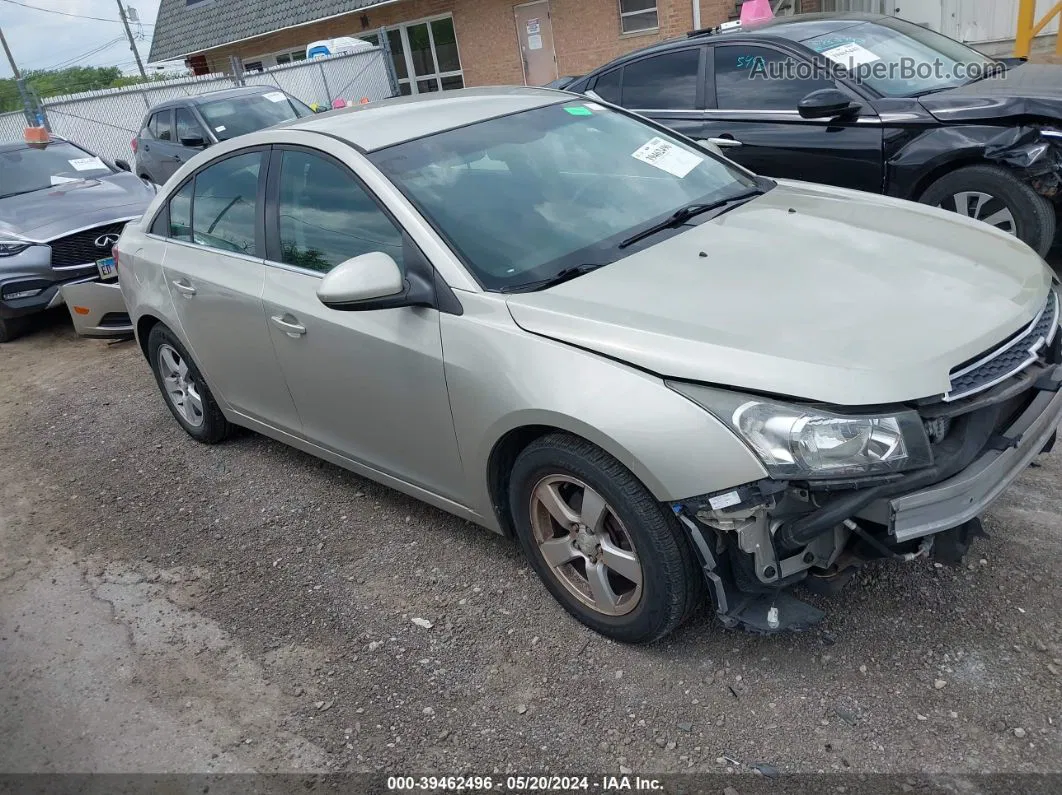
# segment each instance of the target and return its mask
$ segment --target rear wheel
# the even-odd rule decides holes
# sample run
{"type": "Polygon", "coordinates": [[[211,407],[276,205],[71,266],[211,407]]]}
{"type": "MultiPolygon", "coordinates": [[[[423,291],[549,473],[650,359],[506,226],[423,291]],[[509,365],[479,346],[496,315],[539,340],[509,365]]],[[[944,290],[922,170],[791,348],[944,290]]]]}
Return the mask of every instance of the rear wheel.
{"type": "Polygon", "coordinates": [[[985,165],[961,168],[941,178],[931,185],[922,196],[920,201],[982,221],[1019,238],[1044,257],[1054,243],[1057,222],[1054,205],[1010,171],[1002,167],[985,165]]]}
{"type": "Polygon", "coordinates": [[[663,637],[682,623],[703,601],[703,581],[694,554],[675,519],[621,463],[588,442],[565,434],[554,434],[535,441],[518,456],[511,474],[509,496],[516,530],[529,561],[550,592],[568,612],[589,627],[613,639],[628,643],[648,643],[663,637]]]}
{"type": "Polygon", "coordinates": [[[190,436],[206,444],[214,444],[223,440],[230,435],[232,427],[222,413],[197,367],[180,342],[172,332],[160,323],[152,328],[148,338],[148,358],[157,382],[168,407],[175,418],[190,436]]]}

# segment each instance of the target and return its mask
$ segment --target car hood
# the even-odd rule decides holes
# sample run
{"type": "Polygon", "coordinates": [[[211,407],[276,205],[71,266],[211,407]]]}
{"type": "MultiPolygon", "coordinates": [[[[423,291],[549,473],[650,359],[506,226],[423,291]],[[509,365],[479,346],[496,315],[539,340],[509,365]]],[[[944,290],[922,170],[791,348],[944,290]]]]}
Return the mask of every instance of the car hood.
{"type": "Polygon", "coordinates": [[[1033,319],[1044,304],[1053,277],[1040,258],[1019,240],[981,223],[921,205],[853,191],[786,181],[769,193],[723,215],[587,275],[543,291],[508,296],[511,317],[523,329],[611,357],[663,376],[849,406],[901,402],[946,393],[952,368],[994,347],[1033,319]]]}
{"type": "Polygon", "coordinates": [[[136,176],[125,171],[103,178],[67,183],[38,191],[0,199],[0,233],[15,235],[39,242],[44,242],[75,230],[141,215],[155,195],[155,191],[136,176]]]}
{"type": "Polygon", "coordinates": [[[937,119],[944,122],[991,120],[1022,117],[1037,117],[1062,120],[1062,66],[1043,64],[1023,64],[1012,68],[1003,76],[991,78],[921,98],[922,105],[937,119]]]}

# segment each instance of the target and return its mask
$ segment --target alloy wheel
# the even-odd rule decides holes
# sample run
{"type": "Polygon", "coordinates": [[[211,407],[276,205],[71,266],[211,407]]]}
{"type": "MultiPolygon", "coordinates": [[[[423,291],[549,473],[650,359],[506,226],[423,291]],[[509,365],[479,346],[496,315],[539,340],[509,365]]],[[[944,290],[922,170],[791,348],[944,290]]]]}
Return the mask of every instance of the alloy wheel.
{"type": "Polygon", "coordinates": [[[643,570],[630,534],[614,511],[599,493],[582,481],[566,475],[551,475],[540,480],[531,492],[530,521],[537,549],[562,586],[583,604],[604,615],[621,616],[632,612],[640,602],[643,586],[643,570]]]}
{"type": "Polygon", "coordinates": [[[944,199],[938,207],[984,222],[1010,234],[1014,235],[1018,233],[1016,220],[1012,212],[1002,200],[989,194],[976,191],[964,191],[944,199]]]}
{"type": "Polygon", "coordinates": [[[185,421],[192,427],[200,427],[204,421],[204,409],[198,386],[190,375],[187,362],[175,348],[165,343],[158,347],[157,358],[167,399],[185,421]]]}

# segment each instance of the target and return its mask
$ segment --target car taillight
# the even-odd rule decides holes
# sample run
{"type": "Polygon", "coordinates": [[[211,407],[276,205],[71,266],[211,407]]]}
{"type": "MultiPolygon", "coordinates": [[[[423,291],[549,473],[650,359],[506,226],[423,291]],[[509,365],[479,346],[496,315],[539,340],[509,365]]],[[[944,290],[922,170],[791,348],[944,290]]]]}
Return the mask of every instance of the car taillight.
{"type": "Polygon", "coordinates": [[[137,152],[138,143],[137,138],[133,138],[131,141],[131,147],[134,154],[138,153],[137,152]]]}

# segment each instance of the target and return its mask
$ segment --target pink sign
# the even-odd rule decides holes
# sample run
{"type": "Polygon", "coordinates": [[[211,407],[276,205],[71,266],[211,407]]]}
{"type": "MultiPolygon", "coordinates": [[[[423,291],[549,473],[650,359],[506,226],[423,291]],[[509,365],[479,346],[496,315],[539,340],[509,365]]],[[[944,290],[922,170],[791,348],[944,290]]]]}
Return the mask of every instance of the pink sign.
{"type": "Polygon", "coordinates": [[[741,8],[740,20],[743,26],[762,21],[773,19],[774,15],[769,0],[745,0],[741,8]]]}

